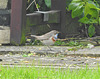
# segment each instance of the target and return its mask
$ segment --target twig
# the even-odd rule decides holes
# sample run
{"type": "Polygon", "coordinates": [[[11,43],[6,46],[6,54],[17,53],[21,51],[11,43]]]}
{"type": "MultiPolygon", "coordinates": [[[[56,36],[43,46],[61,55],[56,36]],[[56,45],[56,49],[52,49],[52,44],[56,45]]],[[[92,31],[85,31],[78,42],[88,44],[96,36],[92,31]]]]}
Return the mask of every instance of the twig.
{"type": "Polygon", "coordinates": [[[28,10],[31,6],[34,2],[35,4],[35,5],[38,11],[39,11],[39,9],[35,0],[33,0],[27,8],[26,10],[28,10]]]}
{"type": "Polygon", "coordinates": [[[50,25],[48,24],[47,25],[50,29],[50,25]]]}
{"type": "Polygon", "coordinates": [[[35,0],[34,1],[35,5],[38,11],[39,11],[39,9],[35,0]]]}
{"type": "MultiPolygon", "coordinates": [[[[40,11],[35,0],[33,0],[27,8],[26,10],[28,10],[33,3],[35,3],[35,5],[38,11],[40,11]]],[[[50,25],[48,24],[47,25],[50,29],[50,25]]]]}
{"type": "Polygon", "coordinates": [[[97,37],[87,38],[83,39],[85,38],[81,39],[83,38],[70,38],[62,39],[58,39],[56,40],[64,41],[68,41],[75,40],[81,42],[88,42],[99,45],[100,43],[99,44],[100,36],[95,36],[97,37]]]}
{"type": "Polygon", "coordinates": [[[35,1],[36,0],[33,0],[27,8],[26,10],[28,10],[30,7],[35,1]]]}
{"type": "Polygon", "coordinates": [[[87,27],[85,23],[85,29],[86,35],[88,38],[87,27]]]}

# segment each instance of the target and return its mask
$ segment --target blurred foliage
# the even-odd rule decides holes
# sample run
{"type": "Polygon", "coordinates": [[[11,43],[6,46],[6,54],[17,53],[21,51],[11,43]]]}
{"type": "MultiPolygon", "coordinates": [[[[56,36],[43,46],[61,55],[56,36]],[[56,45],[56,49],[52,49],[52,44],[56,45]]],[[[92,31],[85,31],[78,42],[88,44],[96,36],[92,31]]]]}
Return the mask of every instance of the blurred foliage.
{"type": "Polygon", "coordinates": [[[36,40],[30,44],[33,45],[40,45],[38,46],[43,45],[40,40],[36,40]]]}
{"type": "Polygon", "coordinates": [[[45,0],[45,4],[48,5],[46,6],[50,8],[51,6],[51,0],[45,0]]]}
{"type": "Polygon", "coordinates": [[[71,14],[72,18],[79,17],[79,22],[84,24],[87,29],[88,27],[88,32],[87,30],[89,37],[92,37],[95,33],[95,29],[94,24],[95,24],[99,25],[100,21],[99,22],[100,14],[100,8],[99,3],[95,0],[72,0],[68,7],[69,10],[71,10],[71,14]]]}
{"type": "MultiPolygon", "coordinates": [[[[50,10],[50,7],[47,6],[44,0],[35,0],[40,11],[45,11],[50,10]]],[[[33,3],[29,9],[28,8],[27,13],[31,13],[35,11],[37,11],[35,3],[33,3]]],[[[31,4],[33,0],[27,0],[27,7],[31,4]]]]}
{"type": "Polygon", "coordinates": [[[62,40],[59,40],[55,42],[54,45],[57,46],[65,46],[66,44],[67,43],[60,41],[62,40]]]}
{"type": "MultiPolygon", "coordinates": [[[[54,46],[77,46],[81,47],[87,45],[76,41],[65,41],[57,40],[54,44],[54,46]]],[[[28,45],[39,46],[43,45],[40,40],[34,40],[34,41],[29,43],[28,45]]]]}
{"type": "MultiPolygon", "coordinates": [[[[100,5],[99,7],[100,3],[100,1],[98,0],[66,0],[66,9],[67,11],[71,11],[71,15],[73,19],[74,18],[78,17],[80,19],[78,21],[83,24],[84,24],[84,27],[89,29],[85,31],[88,32],[85,34],[88,34],[90,38],[91,37],[94,35],[95,35],[96,31],[95,33],[95,28],[94,24],[99,25],[100,25],[100,11],[99,13],[100,9],[100,5]]],[[[51,0],[35,0],[37,4],[37,9],[38,7],[40,11],[45,11],[50,10],[51,6],[51,0]]],[[[35,11],[37,11],[35,3],[33,3],[29,9],[28,8],[27,13],[31,13],[35,11]]],[[[27,0],[27,6],[29,6],[29,4],[34,0],[27,0]]],[[[59,46],[60,41],[58,44],[59,46]]],[[[62,44],[64,44],[63,42],[62,44]]]]}
{"type": "Polygon", "coordinates": [[[75,41],[63,41],[59,40],[55,42],[54,45],[57,46],[82,46],[84,45],[79,42],[75,41]]]}

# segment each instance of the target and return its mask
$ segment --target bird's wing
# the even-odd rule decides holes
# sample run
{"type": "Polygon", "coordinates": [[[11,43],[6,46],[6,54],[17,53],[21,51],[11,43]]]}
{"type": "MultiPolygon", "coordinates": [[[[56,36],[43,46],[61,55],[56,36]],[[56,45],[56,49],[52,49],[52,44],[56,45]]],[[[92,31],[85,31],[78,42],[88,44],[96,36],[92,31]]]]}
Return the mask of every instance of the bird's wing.
{"type": "Polygon", "coordinates": [[[49,39],[48,36],[44,36],[44,35],[41,36],[31,35],[31,37],[34,37],[38,40],[45,40],[49,39]]]}
{"type": "Polygon", "coordinates": [[[46,39],[48,39],[56,34],[55,33],[54,31],[51,31],[47,33],[43,35],[42,36],[46,39]]]}

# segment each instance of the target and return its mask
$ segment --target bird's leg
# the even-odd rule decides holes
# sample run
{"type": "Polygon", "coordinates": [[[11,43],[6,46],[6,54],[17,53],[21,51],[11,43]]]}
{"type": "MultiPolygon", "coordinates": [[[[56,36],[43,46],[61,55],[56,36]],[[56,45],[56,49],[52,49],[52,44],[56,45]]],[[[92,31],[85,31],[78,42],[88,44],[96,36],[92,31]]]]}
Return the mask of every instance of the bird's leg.
{"type": "Polygon", "coordinates": [[[51,52],[52,50],[50,47],[50,46],[47,45],[47,46],[50,50],[51,52]]]}

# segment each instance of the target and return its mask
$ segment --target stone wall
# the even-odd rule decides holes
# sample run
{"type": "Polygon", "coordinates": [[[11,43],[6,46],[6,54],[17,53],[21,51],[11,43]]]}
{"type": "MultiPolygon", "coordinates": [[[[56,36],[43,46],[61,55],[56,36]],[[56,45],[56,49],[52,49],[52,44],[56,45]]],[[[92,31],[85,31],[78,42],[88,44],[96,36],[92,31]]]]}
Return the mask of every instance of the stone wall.
{"type": "Polygon", "coordinates": [[[0,0],[0,26],[9,26],[10,24],[10,9],[8,7],[8,3],[10,2],[7,2],[11,0],[0,0]]]}
{"type": "Polygon", "coordinates": [[[8,0],[0,0],[0,9],[6,9],[7,7],[8,0]]]}

